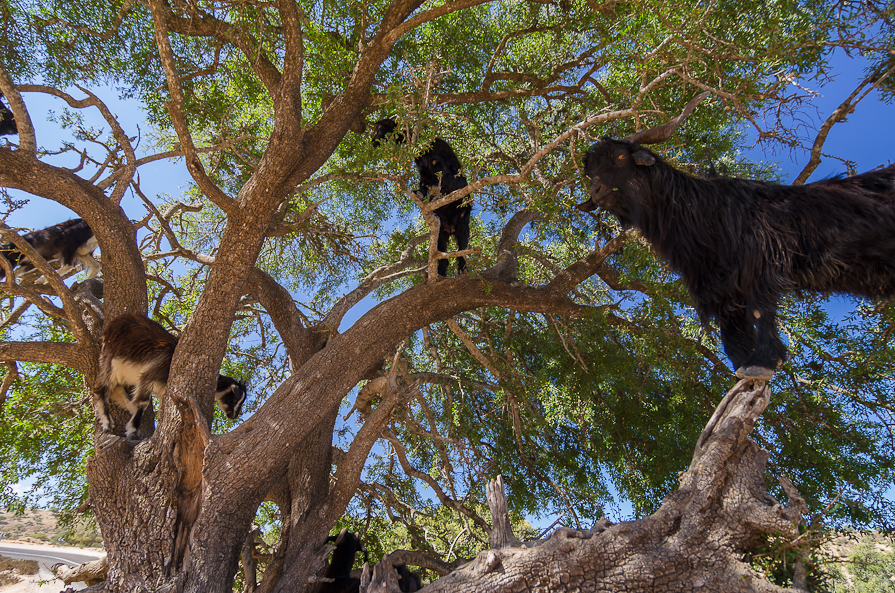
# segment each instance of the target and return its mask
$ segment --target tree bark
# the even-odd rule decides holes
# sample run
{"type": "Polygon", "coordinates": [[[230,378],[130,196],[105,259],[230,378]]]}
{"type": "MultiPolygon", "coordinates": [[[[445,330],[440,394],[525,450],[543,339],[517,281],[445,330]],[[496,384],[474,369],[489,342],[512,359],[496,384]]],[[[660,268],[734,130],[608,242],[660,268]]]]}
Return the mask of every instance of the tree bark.
{"type": "Polygon", "coordinates": [[[100,583],[105,580],[109,567],[108,557],[105,556],[96,560],[83,563],[75,567],[71,567],[64,564],[57,564],[52,567],[55,576],[63,581],[66,586],[74,582],[83,582],[90,586],[100,583]]]}
{"type": "Polygon", "coordinates": [[[725,396],[700,438],[689,470],[681,476],[680,488],[668,495],[658,512],[644,519],[586,531],[559,529],[547,539],[515,547],[484,551],[472,562],[423,589],[428,592],[462,592],[652,591],[787,592],[766,580],[742,561],[743,554],[761,545],[763,535],[777,533],[795,535],[805,504],[789,484],[786,488],[792,502],[784,507],[767,493],[763,477],[769,453],[756,445],[748,436],[769,401],[770,393],[764,382],[742,380],[725,396]]]}
{"type": "Polygon", "coordinates": [[[488,482],[486,489],[487,499],[492,518],[492,528],[489,534],[489,543],[492,549],[500,549],[505,547],[518,545],[521,543],[514,535],[508,511],[504,487],[503,477],[499,474],[496,479],[488,482]]]}

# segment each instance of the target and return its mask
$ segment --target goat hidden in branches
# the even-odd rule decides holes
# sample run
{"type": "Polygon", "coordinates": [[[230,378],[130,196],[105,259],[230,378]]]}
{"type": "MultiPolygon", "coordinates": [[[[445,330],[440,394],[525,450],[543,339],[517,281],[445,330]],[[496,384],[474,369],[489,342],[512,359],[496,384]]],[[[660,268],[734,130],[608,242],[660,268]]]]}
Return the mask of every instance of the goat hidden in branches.
{"type": "Polygon", "coordinates": [[[18,130],[13,112],[8,108],[2,100],[4,96],[0,93],[0,136],[5,135],[13,135],[18,134],[18,130]]]}
{"type": "MultiPolygon", "coordinates": [[[[467,179],[461,173],[462,165],[448,142],[436,137],[430,147],[413,159],[420,175],[418,193],[425,199],[432,199],[431,194],[435,196],[444,196],[467,186],[467,179]]],[[[468,248],[470,232],[471,207],[471,195],[463,199],[464,203],[456,201],[437,208],[434,212],[440,222],[440,229],[437,241],[437,247],[440,252],[447,252],[448,241],[451,236],[455,238],[458,250],[462,251],[468,248]]],[[[385,140],[403,144],[407,139],[402,131],[396,131],[397,125],[392,118],[384,118],[375,123],[372,144],[377,147],[385,140]]],[[[463,256],[457,257],[458,273],[462,274],[467,271],[467,262],[463,256]]],[[[446,277],[448,260],[443,259],[438,261],[438,274],[446,277]]]]}
{"type": "Polygon", "coordinates": [[[358,593],[360,585],[360,579],[351,576],[351,571],[354,564],[356,555],[359,551],[364,553],[364,561],[368,563],[368,554],[362,543],[358,533],[352,533],[343,528],[338,535],[328,537],[326,541],[335,544],[335,549],[332,554],[332,558],[324,576],[332,581],[322,582],[318,593],[358,593]]]}
{"type": "MultiPolygon", "coordinates": [[[[21,237],[29,244],[48,262],[61,261],[63,266],[59,271],[60,275],[75,267],[78,260],[90,271],[88,279],[92,279],[99,273],[101,266],[91,255],[98,246],[95,236],[88,224],[80,218],[77,218],[39,230],[27,233],[21,237]]],[[[0,247],[3,255],[14,269],[18,268],[15,275],[19,277],[35,267],[19,249],[11,242],[0,247]]],[[[5,278],[7,272],[0,266],[0,279],[5,278]]]]}
{"type": "MultiPolygon", "coordinates": [[[[130,440],[135,440],[144,409],[149,405],[152,392],[161,399],[165,393],[171,363],[178,339],[156,322],[140,315],[127,313],[119,316],[109,322],[104,329],[102,347],[99,360],[99,376],[96,388],[97,400],[96,412],[103,431],[109,432],[114,428],[108,408],[111,401],[130,412],[131,416],[125,428],[125,436],[130,440]]],[[[227,376],[219,375],[216,388],[215,398],[220,408],[229,419],[236,419],[241,413],[247,392],[245,383],[227,376]]]]}
{"type": "Polygon", "coordinates": [[[616,216],[624,227],[635,227],[681,275],[704,325],[714,318],[719,323],[722,343],[739,377],[768,380],[786,358],[786,347],[780,339],[776,322],[778,302],[782,293],[799,290],[851,294],[874,299],[895,297],[895,165],[856,176],[823,180],[798,187],[724,177],[696,178],[674,168],[642,145],[665,140],[677,126],[664,125],[617,140],[605,138],[591,146],[585,154],[584,169],[590,180],[589,199],[576,207],[583,212],[601,208],[616,216]]]}

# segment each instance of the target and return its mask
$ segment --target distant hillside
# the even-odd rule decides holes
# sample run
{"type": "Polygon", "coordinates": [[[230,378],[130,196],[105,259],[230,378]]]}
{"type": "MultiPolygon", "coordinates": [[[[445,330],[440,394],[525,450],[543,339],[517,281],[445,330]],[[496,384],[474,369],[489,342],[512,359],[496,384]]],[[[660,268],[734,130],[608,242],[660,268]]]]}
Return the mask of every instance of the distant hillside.
{"type": "Polygon", "coordinates": [[[871,532],[858,534],[844,535],[835,539],[824,546],[824,551],[831,555],[836,561],[828,564],[827,569],[832,576],[831,589],[832,593],[895,593],[895,540],[890,536],[871,532]]]}
{"type": "Polygon", "coordinates": [[[0,511],[0,534],[4,534],[2,540],[13,539],[24,539],[29,538],[45,543],[58,544],[86,547],[97,547],[101,544],[102,538],[93,522],[79,523],[73,527],[69,526],[63,527],[58,525],[56,512],[48,510],[30,510],[20,515],[10,512],[0,511]]]}

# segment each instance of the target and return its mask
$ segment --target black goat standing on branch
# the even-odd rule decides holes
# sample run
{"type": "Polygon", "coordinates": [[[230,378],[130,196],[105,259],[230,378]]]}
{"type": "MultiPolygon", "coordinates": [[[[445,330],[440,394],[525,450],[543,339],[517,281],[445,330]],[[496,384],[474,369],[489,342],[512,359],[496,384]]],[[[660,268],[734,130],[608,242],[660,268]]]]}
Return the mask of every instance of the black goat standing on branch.
{"type": "Polygon", "coordinates": [[[797,187],[723,177],[699,179],[672,168],[653,152],[638,145],[665,141],[702,98],[703,94],[689,103],[681,116],[664,125],[616,140],[606,138],[590,147],[584,158],[585,173],[590,179],[590,199],[577,207],[584,212],[604,207],[626,227],[636,227],[682,277],[704,325],[712,318],[719,322],[723,347],[735,366],[737,376],[768,380],[787,354],[776,327],[776,311],[781,293],[802,289],[828,293],[847,293],[870,298],[895,297],[895,165],[849,178],[830,179],[797,187]]]}
{"type": "MultiPolygon", "coordinates": [[[[420,175],[419,192],[424,199],[430,198],[430,192],[443,196],[468,186],[467,179],[460,173],[462,166],[451,146],[441,138],[435,138],[431,146],[423,153],[416,157],[414,161],[420,175]]],[[[433,213],[439,218],[440,226],[437,247],[440,252],[447,252],[448,239],[454,235],[459,251],[467,250],[469,244],[471,208],[471,196],[466,196],[464,205],[456,201],[437,208],[433,213]]],[[[394,120],[387,118],[376,121],[373,138],[373,146],[379,146],[382,141],[389,138],[396,143],[405,143],[405,136],[401,131],[395,132],[397,125],[394,120]]],[[[438,261],[438,274],[446,277],[448,260],[443,259],[438,261]]],[[[459,274],[467,271],[467,261],[460,255],[457,259],[459,274]]]]}

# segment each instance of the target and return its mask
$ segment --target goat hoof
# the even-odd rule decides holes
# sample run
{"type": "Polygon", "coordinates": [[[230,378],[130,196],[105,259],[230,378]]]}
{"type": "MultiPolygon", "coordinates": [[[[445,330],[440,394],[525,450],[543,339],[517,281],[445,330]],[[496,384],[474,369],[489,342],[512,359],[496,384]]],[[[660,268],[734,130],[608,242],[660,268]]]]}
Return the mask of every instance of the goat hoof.
{"type": "Polygon", "coordinates": [[[735,370],[735,373],[738,378],[744,378],[769,381],[773,377],[774,369],[758,366],[751,365],[747,366],[743,366],[735,370]]]}

